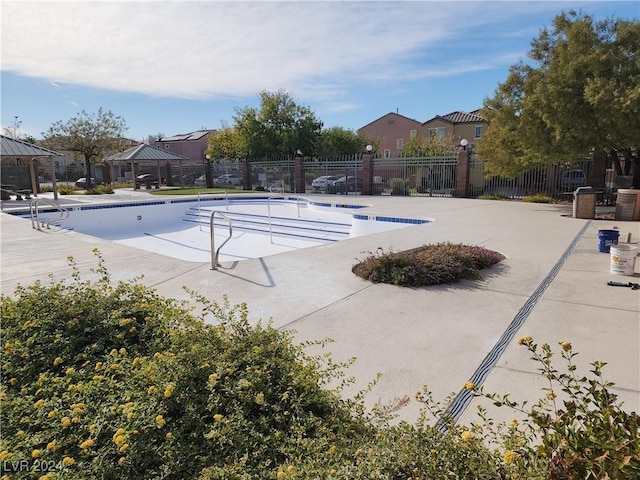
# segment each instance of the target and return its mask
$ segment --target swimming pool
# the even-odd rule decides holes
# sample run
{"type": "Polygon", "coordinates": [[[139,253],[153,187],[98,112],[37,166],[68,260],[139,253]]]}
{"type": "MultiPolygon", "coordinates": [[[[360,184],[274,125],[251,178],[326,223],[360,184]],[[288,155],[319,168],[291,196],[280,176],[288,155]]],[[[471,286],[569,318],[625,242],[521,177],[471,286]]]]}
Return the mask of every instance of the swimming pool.
{"type": "MultiPolygon", "coordinates": [[[[214,237],[216,250],[229,236],[228,218],[232,223],[232,236],[220,251],[219,262],[241,261],[309,247],[331,244],[341,240],[431,222],[426,218],[421,219],[371,215],[360,212],[368,205],[354,205],[311,201],[300,197],[283,196],[279,197],[251,196],[233,197],[212,196],[211,198],[166,200],[132,203],[82,206],[70,208],[68,220],[54,224],[57,229],[50,232],[75,231],[144,250],[191,262],[211,262],[211,244],[210,219],[214,210],[218,212],[214,217],[214,237]]],[[[52,213],[40,213],[40,219],[46,219],[52,213]]]]}

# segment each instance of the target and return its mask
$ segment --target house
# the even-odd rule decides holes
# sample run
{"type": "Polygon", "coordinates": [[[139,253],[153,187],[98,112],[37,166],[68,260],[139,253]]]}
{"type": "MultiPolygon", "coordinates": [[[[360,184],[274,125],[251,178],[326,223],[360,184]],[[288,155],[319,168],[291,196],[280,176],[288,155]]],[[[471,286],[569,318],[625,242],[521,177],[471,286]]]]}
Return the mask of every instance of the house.
{"type": "Polygon", "coordinates": [[[381,143],[379,147],[379,151],[384,158],[390,158],[399,156],[404,144],[418,135],[422,128],[423,123],[396,113],[391,112],[366,125],[358,130],[358,133],[364,134],[368,136],[381,139],[381,143]]]}
{"type": "Polygon", "coordinates": [[[208,138],[217,131],[204,129],[185,134],[180,134],[168,137],[164,137],[151,142],[151,146],[188,158],[191,164],[202,164],[205,159],[205,152],[208,147],[208,138]]]}
{"type": "Polygon", "coordinates": [[[417,137],[428,137],[446,139],[452,139],[457,146],[465,138],[472,147],[486,130],[487,124],[485,119],[479,115],[479,109],[472,112],[456,111],[442,116],[438,115],[423,123],[393,112],[387,114],[359,129],[357,133],[362,133],[372,137],[381,139],[381,144],[379,149],[380,155],[384,158],[391,158],[400,156],[402,148],[411,140],[417,137]]]}
{"type": "Polygon", "coordinates": [[[438,115],[427,121],[422,124],[421,132],[421,136],[433,138],[451,138],[459,146],[461,139],[466,139],[471,146],[475,145],[486,129],[488,124],[484,118],[479,115],[479,109],[471,112],[456,111],[443,116],[438,115]]]}

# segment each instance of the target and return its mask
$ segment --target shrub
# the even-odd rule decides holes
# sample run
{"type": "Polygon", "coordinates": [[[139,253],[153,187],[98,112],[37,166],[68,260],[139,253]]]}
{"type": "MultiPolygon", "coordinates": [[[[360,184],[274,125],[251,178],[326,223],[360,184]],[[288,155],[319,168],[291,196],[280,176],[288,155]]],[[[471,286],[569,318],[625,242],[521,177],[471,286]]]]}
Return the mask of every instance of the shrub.
{"type": "Polygon", "coordinates": [[[392,178],[390,181],[391,190],[392,190],[391,195],[397,195],[401,196],[408,195],[409,192],[407,180],[400,178],[392,178]]]}
{"type": "Polygon", "coordinates": [[[555,203],[555,202],[554,198],[546,194],[539,193],[537,194],[531,195],[523,197],[522,200],[523,202],[536,203],[555,203]]]}
{"type": "Polygon", "coordinates": [[[610,391],[613,384],[604,380],[602,374],[603,362],[592,362],[591,379],[577,374],[573,358],[577,355],[568,341],[559,342],[561,355],[566,363],[566,372],[560,372],[552,365],[553,353],[549,344],[543,344],[540,349],[530,336],[524,336],[518,342],[531,352],[533,361],[540,365],[539,370],[548,382],[544,397],[531,407],[527,407],[526,402],[518,403],[511,400],[508,395],[486,393],[469,382],[467,388],[474,390],[475,395],[487,398],[497,406],[510,408],[526,416],[522,424],[516,421],[495,426],[493,421],[487,418],[486,409],[480,408],[481,426],[489,427],[486,431],[491,442],[502,441],[507,470],[515,478],[543,478],[575,480],[606,479],[617,480],[640,478],[640,418],[635,412],[627,413],[616,400],[617,396],[610,391]]]}
{"type": "Polygon", "coordinates": [[[86,190],[85,194],[88,195],[93,195],[110,194],[114,193],[113,187],[111,185],[105,184],[103,185],[97,185],[93,188],[88,190],[86,190]]]}
{"type": "Polygon", "coordinates": [[[256,191],[264,192],[265,190],[266,189],[262,186],[258,186],[255,188],[255,192],[256,191]]]}
{"type": "Polygon", "coordinates": [[[73,185],[68,185],[62,184],[64,185],[59,185],[57,189],[59,194],[63,195],[67,195],[72,194],[79,190],[78,188],[73,185]]]}
{"type": "Polygon", "coordinates": [[[487,194],[481,195],[477,198],[484,200],[509,200],[510,198],[501,194],[493,193],[491,194],[487,194]]]}
{"type": "Polygon", "coordinates": [[[447,243],[430,244],[407,251],[386,253],[381,249],[369,254],[365,259],[354,265],[352,269],[353,273],[367,280],[377,283],[388,283],[403,286],[417,287],[455,282],[464,279],[476,279],[480,277],[479,271],[503,260],[504,256],[498,253],[481,247],[447,243]]]}
{"type": "Polygon", "coordinates": [[[301,346],[293,346],[289,335],[269,326],[248,325],[246,307],[202,301],[202,315],[195,317],[184,303],[162,298],[137,282],[112,284],[101,262],[95,271],[98,281],[82,281],[74,265],[73,282],[69,285],[59,282],[17,288],[17,300],[2,296],[2,436],[0,450],[2,460],[32,459],[32,455],[57,464],[68,457],[61,479],[100,478],[198,478],[206,468],[205,478],[235,478],[238,471],[252,478],[275,478],[277,467],[300,456],[328,450],[331,445],[343,450],[348,439],[369,436],[370,427],[353,415],[350,403],[341,400],[336,392],[321,388],[337,365],[321,369],[321,360],[305,355],[301,346]],[[215,321],[216,325],[205,324],[204,318],[215,321]]]}

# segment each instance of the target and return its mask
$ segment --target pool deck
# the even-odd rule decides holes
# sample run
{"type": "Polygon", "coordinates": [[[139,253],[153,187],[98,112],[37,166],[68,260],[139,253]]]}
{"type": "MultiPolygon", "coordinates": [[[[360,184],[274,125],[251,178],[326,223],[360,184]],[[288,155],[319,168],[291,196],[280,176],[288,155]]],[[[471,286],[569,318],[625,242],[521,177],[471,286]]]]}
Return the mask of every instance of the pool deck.
{"type": "MultiPolygon", "coordinates": [[[[570,341],[578,355],[575,359],[580,373],[587,374],[592,361],[607,361],[604,373],[627,410],[640,412],[640,290],[606,285],[609,280],[640,283],[640,259],[633,276],[612,275],[609,271],[610,255],[598,252],[598,229],[620,228],[622,243],[630,232],[632,245],[640,239],[640,222],[573,219],[570,206],[448,198],[367,197],[308,194],[304,197],[373,205],[358,212],[432,218],[435,222],[253,260],[224,264],[214,272],[208,263],[185,262],[73,232],[48,232],[31,229],[30,221],[1,214],[1,293],[10,295],[17,284],[27,285],[52,274],[55,279],[70,277],[67,256],[72,255],[88,279],[97,260],[91,250],[98,247],[114,280],[127,280],[143,274],[143,282],[169,298],[190,299],[184,285],[215,301],[226,294],[232,303],[247,302],[251,320],[271,320],[275,327],[294,330],[296,340],[334,339],[327,347],[335,360],[358,359],[348,371],[357,381],[344,392],[350,395],[365,387],[379,371],[383,377],[367,397],[367,404],[385,403],[406,395],[411,399],[408,406],[399,411],[399,419],[415,420],[420,406],[412,397],[426,383],[436,399],[443,400],[449,393],[459,393],[469,378],[483,384],[485,390],[511,394],[511,399],[534,401],[543,396],[545,384],[527,350],[517,340],[530,334],[538,344],[549,343],[555,350],[559,341],[570,341]],[[483,273],[483,280],[416,289],[369,283],[352,274],[351,266],[377,247],[398,251],[440,241],[479,245],[503,253],[508,259],[483,273]]],[[[159,199],[145,191],[120,190],[110,196],[60,197],[61,205],[159,199]]],[[[456,402],[462,422],[476,421],[472,399],[465,403],[464,395],[456,402]]],[[[503,409],[491,413],[495,419],[510,420],[515,414],[503,409]]],[[[7,211],[21,202],[5,201],[2,208],[7,211]]]]}

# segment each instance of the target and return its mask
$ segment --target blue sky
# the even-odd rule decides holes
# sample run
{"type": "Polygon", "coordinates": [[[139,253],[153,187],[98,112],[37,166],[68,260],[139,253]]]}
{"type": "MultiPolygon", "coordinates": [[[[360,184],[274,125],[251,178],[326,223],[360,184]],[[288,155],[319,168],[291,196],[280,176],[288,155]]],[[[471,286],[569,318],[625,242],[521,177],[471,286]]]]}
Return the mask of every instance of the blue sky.
{"type": "Polygon", "coordinates": [[[327,127],[338,126],[355,130],[392,111],[422,121],[457,110],[470,111],[481,107],[484,98],[492,96],[498,84],[506,80],[510,66],[525,58],[532,39],[559,13],[573,8],[598,18],[640,19],[640,2],[590,1],[337,1],[231,2],[209,1],[44,1],[36,2],[3,0],[0,4],[1,27],[1,121],[3,129],[20,122],[20,134],[40,138],[53,122],[72,118],[83,110],[92,114],[101,107],[123,117],[128,125],[127,137],[141,141],[154,134],[171,135],[232,124],[237,108],[259,107],[258,92],[284,90],[299,104],[309,107],[327,127]]]}

